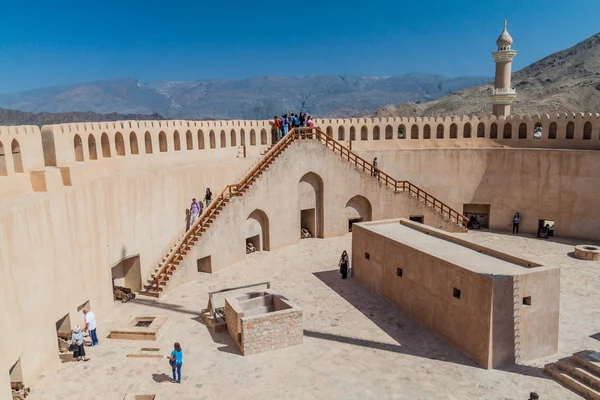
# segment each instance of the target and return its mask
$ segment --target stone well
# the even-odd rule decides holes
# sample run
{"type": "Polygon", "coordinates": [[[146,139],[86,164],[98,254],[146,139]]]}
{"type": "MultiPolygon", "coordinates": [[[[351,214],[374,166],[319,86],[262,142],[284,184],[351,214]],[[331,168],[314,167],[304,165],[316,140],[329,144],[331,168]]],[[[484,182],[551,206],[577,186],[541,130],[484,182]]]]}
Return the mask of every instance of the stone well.
{"type": "Polygon", "coordinates": [[[584,260],[600,261],[600,245],[580,245],[575,247],[574,254],[576,258],[584,260]]]}

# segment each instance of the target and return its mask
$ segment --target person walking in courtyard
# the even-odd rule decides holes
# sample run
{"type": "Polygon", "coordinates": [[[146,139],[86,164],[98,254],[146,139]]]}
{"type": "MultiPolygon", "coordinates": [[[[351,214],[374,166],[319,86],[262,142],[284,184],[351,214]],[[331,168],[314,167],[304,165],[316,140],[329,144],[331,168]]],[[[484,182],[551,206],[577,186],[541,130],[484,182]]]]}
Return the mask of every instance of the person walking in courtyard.
{"type": "Polygon", "coordinates": [[[519,212],[516,212],[513,218],[513,228],[512,232],[513,234],[517,234],[519,233],[519,229],[520,217],[519,212]]]}
{"type": "Polygon", "coordinates": [[[373,167],[374,165],[373,173],[373,177],[377,177],[378,175],[378,160],[376,156],[373,160],[373,167]]]}
{"type": "Polygon", "coordinates": [[[181,383],[181,379],[182,357],[183,357],[181,345],[177,341],[174,345],[174,349],[168,357],[170,364],[172,368],[172,375],[173,377],[172,382],[181,383]]]}
{"type": "Polygon", "coordinates": [[[347,279],[348,270],[349,268],[349,261],[347,252],[344,250],[341,256],[341,258],[339,262],[340,272],[342,276],[342,279],[347,279]]]}
{"type": "Polygon", "coordinates": [[[96,331],[97,325],[96,318],[94,312],[93,312],[85,308],[83,310],[86,325],[85,327],[85,331],[90,333],[89,334],[92,342],[90,346],[91,348],[99,344],[96,331]]]}
{"type": "Polygon", "coordinates": [[[86,357],[84,345],[83,332],[82,333],[80,327],[78,324],[73,330],[71,339],[73,348],[74,349],[73,354],[73,358],[79,361],[86,361],[90,360],[86,357]]]}
{"type": "Polygon", "coordinates": [[[207,187],[205,197],[206,207],[208,207],[210,205],[212,197],[212,193],[209,187],[208,189],[207,187]]]}
{"type": "Polygon", "coordinates": [[[195,198],[193,198],[190,207],[190,219],[189,228],[191,228],[198,219],[202,208],[195,198]]]}

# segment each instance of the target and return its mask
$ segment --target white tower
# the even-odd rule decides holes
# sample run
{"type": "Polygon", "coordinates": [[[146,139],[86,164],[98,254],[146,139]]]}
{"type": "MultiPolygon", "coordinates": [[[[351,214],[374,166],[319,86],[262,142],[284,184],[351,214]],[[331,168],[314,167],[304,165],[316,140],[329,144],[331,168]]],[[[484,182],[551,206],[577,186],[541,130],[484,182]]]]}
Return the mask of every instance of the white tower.
{"type": "Polygon", "coordinates": [[[497,41],[498,50],[492,53],[496,64],[495,77],[495,88],[489,90],[489,98],[493,106],[492,113],[497,116],[505,116],[510,115],[510,111],[511,105],[517,95],[515,89],[511,87],[511,75],[512,61],[517,52],[511,49],[513,40],[507,30],[505,19],[504,24],[504,29],[497,41]]]}

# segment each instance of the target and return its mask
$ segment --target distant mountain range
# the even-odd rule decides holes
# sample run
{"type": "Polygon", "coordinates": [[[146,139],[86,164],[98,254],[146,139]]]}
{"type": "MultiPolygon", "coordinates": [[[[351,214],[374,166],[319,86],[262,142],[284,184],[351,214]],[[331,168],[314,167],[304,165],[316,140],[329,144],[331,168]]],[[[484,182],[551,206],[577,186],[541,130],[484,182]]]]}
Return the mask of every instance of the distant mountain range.
{"type": "Polygon", "coordinates": [[[144,84],[132,78],[117,79],[37,89],[13,94],[0,94],[0,107],[35,113],[45,112],[60,113],[83,112],[133,114],[157,114],[170,119],[266,119],[289,110],[299,111],[303,110],[319,117],[351,117],[369,114],[388,104],[404,102],[423,102],[433,100],[464,88],[489,82],[489,77],[469,77],[449,78],[441,76],[413,73],[391,77],[363,77],[344,75],[322,75],[306,77],[260,77],[237,80],[210,80],[187,82],[161,81],[144,84]]]}
{"type": "Polygon", "coordinates": [[[33,113],[7,109],[0,109],[0,126],[29,125],[36,125],[40,126],[48,124],[73,123],[76,122],[97,122],[127,120],[164,120],[165,118],[158,114],[120,114],[116,113],[104,114],[99,114],[92,112],[82,112],[50,113],[46,112],[38,113],[33,113]]]}
{"type": "MultiPolygon", "coordinates": [[[[560,112],[583,112],[600,113],[600,32],[568,49],[550,55],[514,73],[512,77],[512,85],[517,91],[517,98],[511,108],[511,114],[530,114],[560,112]]],[[[487,99],[487,88],[492,86],[487,84],[461,90],[437,100],[421,103],[407,103],[384,107],[375,114],[379,116],[423,116],[491,114],[491,106],[487,99]]]]}

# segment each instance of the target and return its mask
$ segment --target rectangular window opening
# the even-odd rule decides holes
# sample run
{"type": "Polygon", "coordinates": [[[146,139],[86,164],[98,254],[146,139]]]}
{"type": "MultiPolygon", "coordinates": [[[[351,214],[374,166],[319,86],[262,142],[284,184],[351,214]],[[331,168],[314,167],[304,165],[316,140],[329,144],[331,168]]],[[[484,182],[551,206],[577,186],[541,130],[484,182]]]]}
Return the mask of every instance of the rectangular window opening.
{"type": "Polygon", "coordinates": [[[526,296],[528,297],[523,297],[523,305],[527,306],[531,306],[531,296],[526,296]]]}
{"type": "Polygon", "coordinates": [[[370,260],[370,254],[366,252],[365,253],[365,259],[370,260]]]}
{"type": "Polygon", "coordinates": [[[402,277],[403,275],[403,269],[401,268],[397,268],[397,275],[398,277],[402,277]]]}
{"type": "Polygon", "coordinates": [[[457,288],[454,287],[453,290],[453,297],[459,299],[460,299],[461,294],[461,290],[457,288]]]}

